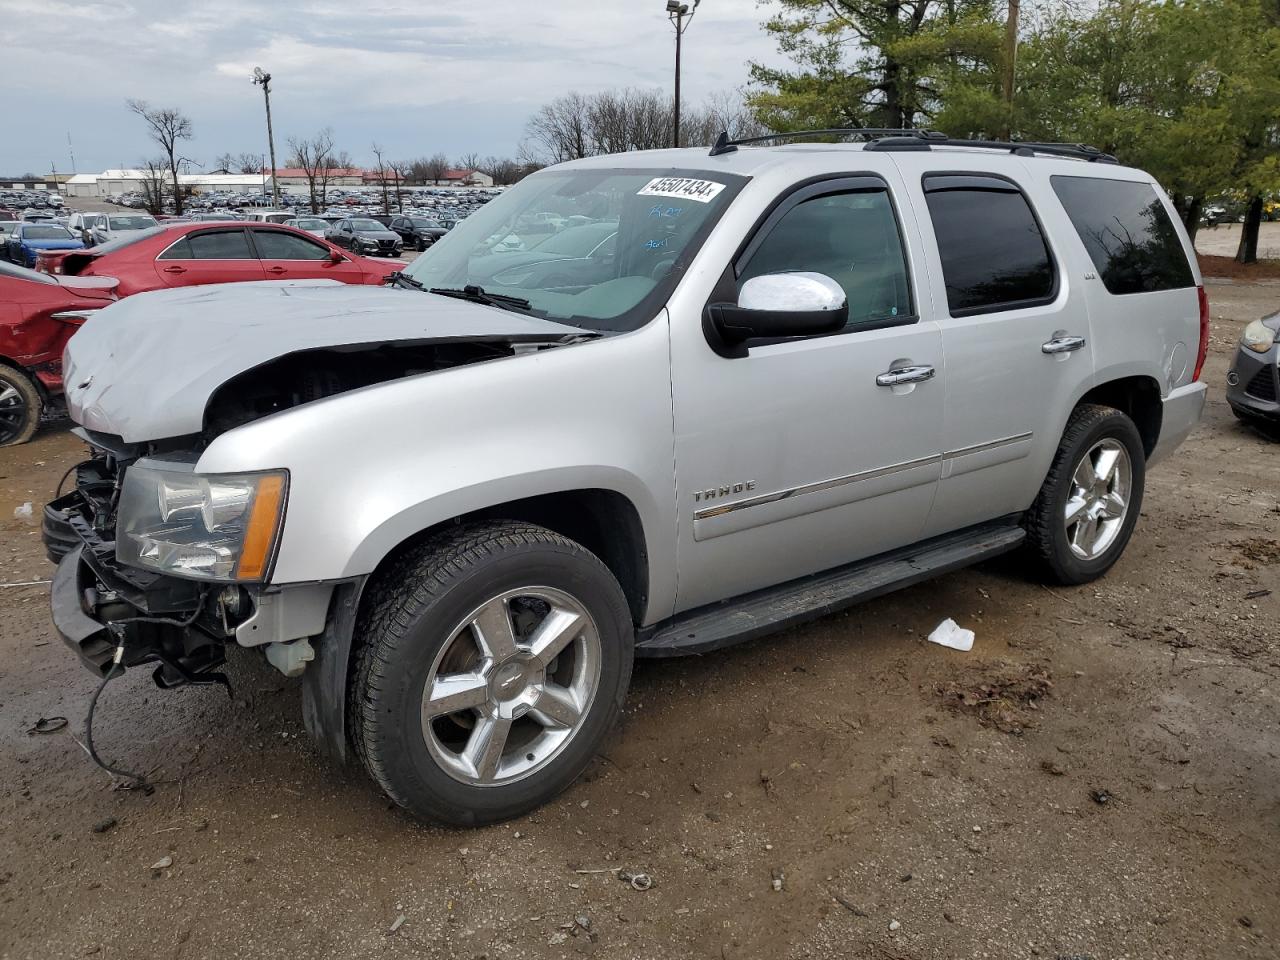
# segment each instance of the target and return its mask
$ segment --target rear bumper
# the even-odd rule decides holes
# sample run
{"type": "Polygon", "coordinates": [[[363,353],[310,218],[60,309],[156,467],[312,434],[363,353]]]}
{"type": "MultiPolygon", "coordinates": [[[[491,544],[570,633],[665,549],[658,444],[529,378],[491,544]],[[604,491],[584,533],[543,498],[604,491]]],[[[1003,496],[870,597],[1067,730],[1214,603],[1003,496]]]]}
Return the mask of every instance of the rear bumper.
{"type": "Polygon", "coordinates": [[[1155,447],[1147,460],[1148,466],[1158,462],[1170,454],[1184,441],[1201,419],[1206,400],[1207,388],[1203,382],[1197,381],[1173,390],[1164,398],[1159,438],[1155,447]]]}

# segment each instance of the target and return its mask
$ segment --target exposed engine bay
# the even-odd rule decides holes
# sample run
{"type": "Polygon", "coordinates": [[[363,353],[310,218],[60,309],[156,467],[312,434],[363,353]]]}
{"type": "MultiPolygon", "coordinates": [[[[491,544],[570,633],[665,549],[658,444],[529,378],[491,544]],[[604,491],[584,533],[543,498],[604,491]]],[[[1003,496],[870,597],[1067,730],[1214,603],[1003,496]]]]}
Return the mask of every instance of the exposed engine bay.
{"type": "Polygon", "coordinates": [[[269,362],[238,375],[219,387],[209,400],[202,439],[206,443],[225,431],[280,411],[375,384],[464,365],[510,356],[519,350],[532,348],[503,342],[465,341],[438,343],[405,343],[362,345],[302,351],[269,362]]]}

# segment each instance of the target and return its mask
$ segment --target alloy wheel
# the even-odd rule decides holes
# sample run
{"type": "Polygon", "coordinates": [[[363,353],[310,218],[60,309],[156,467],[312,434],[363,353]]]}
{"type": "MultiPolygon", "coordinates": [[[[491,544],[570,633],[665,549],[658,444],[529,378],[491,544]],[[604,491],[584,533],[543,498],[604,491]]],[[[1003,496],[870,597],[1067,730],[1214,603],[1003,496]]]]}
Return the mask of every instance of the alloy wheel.
{"type": "Polygon", "coordinates": [[[9,443],[21,433],[27,420],[28,410],[26,399],[16,386],[0,374],[0,444],[9,443]]]}
{"type": "Polygon", "coordinates": [[[1070,492],[1063,511],[1063,523],[1072,554],[1083,560],[1094,560],[1106,552],[1117,539],[1127,517],[1132,487],[1132,464],[1126,447],[1114,438],[1104,438],[1095,443],[1078,462],[1072,474],[1070,492]]]}
{"type": "Polygon", "coordinates": [[[526,778],[558,757],[581,727],[591,707],[600,684],[602,653],[598,629],[583,603],[566,592],[545,586],[529,586],[500,593],[479,606],[455,628],[430,667],[420,704],[422,729],[430,754],[447,774],[466,785],[482,787],[500,786],[526,778]]]}

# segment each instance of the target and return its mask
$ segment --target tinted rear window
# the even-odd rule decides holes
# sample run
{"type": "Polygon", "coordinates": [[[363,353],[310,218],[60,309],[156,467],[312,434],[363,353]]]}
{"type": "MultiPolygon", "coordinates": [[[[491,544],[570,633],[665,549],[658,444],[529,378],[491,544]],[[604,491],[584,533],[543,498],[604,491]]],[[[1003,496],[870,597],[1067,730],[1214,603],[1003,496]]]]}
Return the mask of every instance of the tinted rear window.
{"type": "Polygon", "coordinates": [[[1194,278],[1180,239],[1164,205],[1151,184],[1084,177],[1053,176],[1052,185],[1077,231],[1108,292],[1119,295],[1190,287],[1194,285],[1194,278]]]}
{"type": "Polygon", "coordinates": [[[1026,198],[1012,183],[994,178],[964,175],[943,175],[924,178],[926,197],[938,245],[950,313],[956,316],[1017,308],[1047,302],[1055,293],[1055,277],[1053,265],[1043,234],[1026,198]]]}

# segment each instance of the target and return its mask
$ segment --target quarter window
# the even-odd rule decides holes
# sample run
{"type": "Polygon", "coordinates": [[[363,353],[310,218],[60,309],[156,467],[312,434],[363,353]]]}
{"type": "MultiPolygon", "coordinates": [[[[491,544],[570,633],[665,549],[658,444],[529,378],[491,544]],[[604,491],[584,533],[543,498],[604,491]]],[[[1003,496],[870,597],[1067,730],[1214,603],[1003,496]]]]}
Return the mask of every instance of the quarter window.
{"type": "Polygon", "coordinates": [[[800,202],[777,221],[737,276],[739,288],[749,278],[769,274],[801,271],[822,273],[839,283],[846,293],[850,312],[847,330],[913,316],[913,310],[902,242],[890,199],[886,190],[864,190],[824,195],[800,202]]]}
{"type": "Polygon", "coordinates": [[[924,187],[939,251],[950,314],[957,316],[1011,309],[1048,302],[1055,293],[1054,266],[1044,236],[1025,196],[1010,182],[991,177],[960,175],[939,175],[925,178],[924,187]]]}
{"type": "Polygon", "coordinates": [[[1194,285],[1194,278],[1180,239],[1164,205],[1151,184],[1087,177],[1053,176],[1051,182],[1109,293],[1119,295],[1190,287],[1194,285]]]}
{"type": "Polygon", "coordinates": [[[271,230],[254,230],[254,240],[262,260],[305,260],[314,261],[328,259],[329,249],[318,243],[294,234],[271,230]]]}

